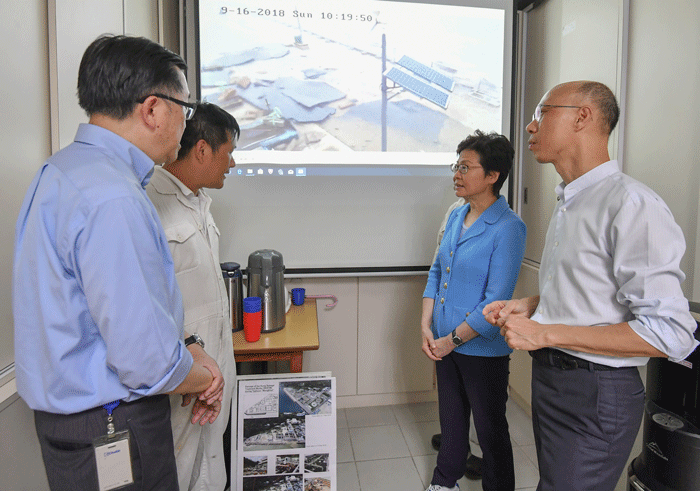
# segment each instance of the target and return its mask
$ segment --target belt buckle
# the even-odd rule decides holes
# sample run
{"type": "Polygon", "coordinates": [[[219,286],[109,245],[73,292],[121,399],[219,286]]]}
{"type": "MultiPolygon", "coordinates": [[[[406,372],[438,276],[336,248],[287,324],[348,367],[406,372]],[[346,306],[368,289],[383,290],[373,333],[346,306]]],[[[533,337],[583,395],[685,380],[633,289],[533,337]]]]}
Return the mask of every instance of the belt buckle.
{"type": "Polygon", "coordinates": [[[577,360],[572,358],[568,356],[564,353],[557,350],[550,350],[550,354],[552,365],[556,366],[563,370],[571,370],[576,369],[581,367],[577,360]]]}
{"type": "Polygon", "coordinates": [[[564,370],[571,370],[579,368],[579,363],[575,360],[570,359],[562,357],[559,357],[560,363],[560,368],[564,370]]]}

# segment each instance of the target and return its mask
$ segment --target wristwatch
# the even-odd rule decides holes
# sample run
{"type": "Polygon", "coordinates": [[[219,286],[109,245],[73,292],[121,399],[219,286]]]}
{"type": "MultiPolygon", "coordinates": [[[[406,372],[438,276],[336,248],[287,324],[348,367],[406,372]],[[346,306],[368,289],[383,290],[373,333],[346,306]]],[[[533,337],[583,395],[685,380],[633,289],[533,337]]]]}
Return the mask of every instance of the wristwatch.
{"type": "Polygon", "coordinates": [[[452,336],[452,341],[457,347],[463,344],[464,343],[462,339],[456,334],[456,330],[457,329],[453,330],[451,334],[452,336]]]}
{"type": "Polygon", "coordinates": [[[186,347],[192,344],[196,343],[198,344],[204,349],[205,344],[201,337],[196,333],[193,333],[193,334],[184,340],[185,344],[186,347]]]}

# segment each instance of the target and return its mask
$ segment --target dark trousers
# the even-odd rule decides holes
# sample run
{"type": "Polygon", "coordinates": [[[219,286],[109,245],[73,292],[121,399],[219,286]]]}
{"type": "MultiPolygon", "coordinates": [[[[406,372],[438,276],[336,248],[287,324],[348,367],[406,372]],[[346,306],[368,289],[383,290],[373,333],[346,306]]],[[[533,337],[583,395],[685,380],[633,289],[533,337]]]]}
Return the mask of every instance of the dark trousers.
{"type": "MultiPolygon", "coordinates": [[[[107,421],[107,411],[101,407],[65,416],[35,410],[35,424],[51,491],[92,491],[98,489],[96,460],[92,443],[95,438],[106,435],[107,421]]],[[[113,412],[114,423],[116,432],[128,429],[130,434],[130,449],[134,484],[119,489],[127,491],[144,491],[149,490],[178,491],[177,473],[171,425],[169,400],[167,395],[159,395],[128,403],[121,403],[113,412]]]]}
{"type": "Polygon", "coordinates": [[[469,450],[469,418],[471,413],[483,455],[482,474],[482,486],[485,491],[513,491],[515,486],[512,444],[510,439],[506,417],[507,392],[510,356],[486,357],[468,356],[453,352],[436,363],[440,422],[442,437],[436,465],[431,483],[452,488],[464,472],[469,450]]]}
{"type": "Polygon", "coordinates": [[[533,359],[532,382],[532,413],[540,475],[537,491],[613,491],[625,466],[639,429],[643,412],[644,388],[636,367],[610,370],[578,369],[565,370],[543,364],[533,359]]]}

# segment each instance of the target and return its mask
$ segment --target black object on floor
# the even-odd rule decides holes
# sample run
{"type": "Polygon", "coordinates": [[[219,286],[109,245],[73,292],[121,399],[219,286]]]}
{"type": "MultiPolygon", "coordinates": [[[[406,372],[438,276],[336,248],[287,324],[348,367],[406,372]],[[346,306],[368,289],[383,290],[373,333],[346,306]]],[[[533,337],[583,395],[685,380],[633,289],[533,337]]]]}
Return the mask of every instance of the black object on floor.
{"type": "MultiPolygon", "coordinates": [[[[470,453],[466,463],[464,476],[471,480],[477,480],[482,478],[482,465],[483,459],[475,455],[470,453]]],[[[432,447],[436,450],[439,451],[441,443],[441,434],[436,434],[432,436],[431,443],[432,447]]]]}
{"type": "Polygon", "coordinates": [[[437,451],[439,451],[441,442],[441,434],[436,434],[432,436],[431,443],[433,448],[437,451]]]}
{"type": "Polygon", "coordinates": [[[468,458],[466,463],[464,476],[471,480],[477,480],[482,478],[482,465],[483,459],[472,454],[470,454],[468,458]]]}

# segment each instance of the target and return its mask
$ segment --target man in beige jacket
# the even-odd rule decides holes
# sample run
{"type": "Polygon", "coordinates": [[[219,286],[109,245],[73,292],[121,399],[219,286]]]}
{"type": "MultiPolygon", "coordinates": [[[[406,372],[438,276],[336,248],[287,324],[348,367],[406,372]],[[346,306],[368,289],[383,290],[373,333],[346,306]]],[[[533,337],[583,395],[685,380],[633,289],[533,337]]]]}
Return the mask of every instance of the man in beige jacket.
{"type": "Polygon", "coordinates": [[[211,199],[202,188],[223,188],[225,174],[236,164],[231,156],[240,132],[239,126],[232,116],[217,106],[204,103],[198,105],[192,119],[187,122],[177,159],[160,167],[156,166],[146,190],[161,220],[173,258],[177,281],[183,296],[185,338],[204,345],[205,351],[216,360],[224,377],[225,385],[220,415],[197,421],[197,416],[202,410],[190,396],[171,396],[172,414],[171,418],[180,491],[223,491],[227,480],[224,452],[223,438],[230,416],[236,374],[227,294],[220,267],[219,256],[219,231],[210,212],[211,199]]]}

